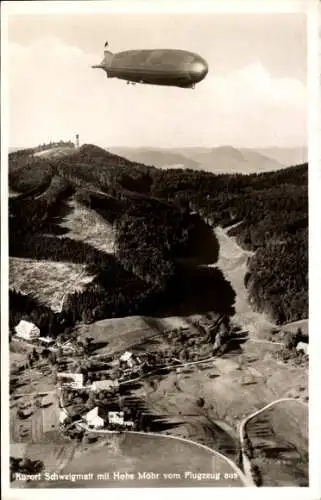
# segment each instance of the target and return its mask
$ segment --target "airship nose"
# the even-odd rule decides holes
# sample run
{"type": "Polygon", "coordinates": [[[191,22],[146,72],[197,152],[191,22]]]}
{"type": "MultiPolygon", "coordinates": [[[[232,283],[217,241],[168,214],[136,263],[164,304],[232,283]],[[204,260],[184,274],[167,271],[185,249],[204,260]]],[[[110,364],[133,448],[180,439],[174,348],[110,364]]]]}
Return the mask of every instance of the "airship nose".
{"type": "Polygon", "coordinates": [[[208,72],[208,66],[205,60],[200,57],[195,57],[195,59],[190,63],[189,68],[189,73],[190,77],[193,82],[198,82],[204,79],[208,72]]]}

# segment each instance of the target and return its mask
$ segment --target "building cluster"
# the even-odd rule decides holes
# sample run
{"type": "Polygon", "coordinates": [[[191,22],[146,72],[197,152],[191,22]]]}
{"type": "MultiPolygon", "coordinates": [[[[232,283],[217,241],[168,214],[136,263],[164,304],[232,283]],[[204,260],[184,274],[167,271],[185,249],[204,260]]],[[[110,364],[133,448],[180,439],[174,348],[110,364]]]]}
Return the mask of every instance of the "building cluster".
{"type": "MultiPolygon", "coordinates": [[[[99,401],[100,395],[105,396],[111,400],[114,395],[118,392],[120,383],[123,379],[124,373],[135,373],[138,367],[142,364],[142,360],[132,352],[126,351],[113,361],[110,374],[112,375],[117,366],[119,373],[119,378],[107,378],[103,380],[94,380],[89,383],[85,383],[86,378],[86,374],[82,373],[75,373],[67,371],[62,371],[57,373],[57,378],[60,384],[61,388],[66,390],[71,389],[81,395],[84,391],[87,393],[92,393],[93,401],[99,401]]],[[[91,409],[80,417],[81,422],[91,429],[100,429],[104,428],[110,430],[133,429],[135,425],[133,421],[126,418],[124,411],[102,411],[102,407],[97,404],[91,409]]],[[[65,424],[68,417],[68,411],[61,404],[60,419],[60,423],[65,424]]],[[[99,370],[95,373],[99,374],[99,370]]]]}
{"type": "Polygon", "coordinates": [[[70,387],[76,389],[86,389],[94,392],[105,391],[109,391],[113,392],[118,391],[119,383],[125,379],[125,375],[135,375],[137,371],[142,365],[142,360],[131,352],[127,351],[111,363],[111,370],[97,370],[95,373],[97,378],[102,373],[106,376],[110,375],[110,378],[99,379],[91,381],[88,385],[85,381],[87,373],[75,373],[67,371],[59,372],[57,373],[57,377],[62,387],[70,387]],[[115,377],[116,372],[120,377],[115,377]]]}
{"type": "Polygon", "coordinates": [[[110,430],[122,429],[123,428],[131,430],[134,429],[134,422],[131,420],[126,420],[124,411],[108,411],[107,416],[107,420],[104,414],[102,414],[99,406],[96,406],[86,414],[83,418],[87,425],[88,429],[101,429],[106,427],[110,430]]]}

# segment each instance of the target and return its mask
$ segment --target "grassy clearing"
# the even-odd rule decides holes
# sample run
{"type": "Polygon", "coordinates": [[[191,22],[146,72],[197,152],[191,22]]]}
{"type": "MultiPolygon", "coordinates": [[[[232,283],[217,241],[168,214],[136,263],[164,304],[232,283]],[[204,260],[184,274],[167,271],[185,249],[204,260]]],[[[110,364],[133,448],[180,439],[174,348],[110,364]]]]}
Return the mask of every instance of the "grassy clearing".
{"type": "Polygon", "coordinates": [[[246,426],[247,434],[251,442],[253,449],[253,462],[259,466],[263,482],[263,486],[308,486],[308,408],[296,401],[283,401],[266,410],[249,421],[246,426]]]}
{"type": "Polygon", "coordinates": [[[282,347],[272,344],[248,342],[244,345],[244,356],[245,362],[258,371],[265,377],[265,384],[275,399],[283,397],[299,397],[303,402],[308,395],[308,371],[305,367],[295,366],[279,362],[271,355],[282,347]]]}
{"type": "Polygon", "coordinates": [[[152,337],[156,335],[160,335],[172,328],[177,328],[188,325],[186,321],[182,318],[173,317],[163,318],[152,318],[140,316],[130,316],[130,317],[106,319],[90,325],[81,324],[76,327],[77,335],[85,337],[93,337],[97,347],[94,354],[109,354],[115,351],[125,350],[136,344],[147,342],[152,337]]]}
{"type": "Polygon", "coordinates": [[[62,227],[69,229],[68,238],[81,241],[94,247],[97,249],[107,253],[114,253],[115,234],[112,225],[108,224],[97,212],[81,204],[75,200],[72,199],[68,201],[68,205],[71,209],[71,211],[61,224],[62,227]]]}
{"type": "Polygon", "coordinates": [[[56,158],[65,156],[70,154],[75,153],[75,149],[71,147],[63,146],[65,147],[57,147],[49,148],[45,150],[39,151],[35,153],[34,154],[35,157],[41,157],[56,158]]]}
{"type": "Polygon", "coordinates": [[[45,261],[39,261],[31,259],[10,257],[9,262],[9,287],[25,294],[31,294],[35,297],[42,303],[50,307],[55,311],[59,311],[61,307],[61,302],[64,294],[71,293],[77,290],[82,290],[94,277],[86,272],[85,266],[78,264],[65,262],[45,261]]]}

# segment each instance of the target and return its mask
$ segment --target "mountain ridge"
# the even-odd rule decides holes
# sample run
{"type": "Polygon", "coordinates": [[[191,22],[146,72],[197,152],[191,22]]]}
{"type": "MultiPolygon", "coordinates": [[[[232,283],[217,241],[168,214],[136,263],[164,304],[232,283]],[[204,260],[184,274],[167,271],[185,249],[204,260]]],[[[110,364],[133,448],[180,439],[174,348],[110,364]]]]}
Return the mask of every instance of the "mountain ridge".
{"type": "Polygon", "coordinates": [[[285,149],[279,148],[238,148],[227,145],[210,148],[197,147],[177,148],[146,148],[116,147],[106,148],[110,151],[133,161],[147,165],[153,165],[159,168],[185,168],[195,170],[202,170],[216,174],[227,173],[242,173],[246,174],[266,172],[278,170],[293,165],[306,163],[307,153],[304,148],[285,149]]]}

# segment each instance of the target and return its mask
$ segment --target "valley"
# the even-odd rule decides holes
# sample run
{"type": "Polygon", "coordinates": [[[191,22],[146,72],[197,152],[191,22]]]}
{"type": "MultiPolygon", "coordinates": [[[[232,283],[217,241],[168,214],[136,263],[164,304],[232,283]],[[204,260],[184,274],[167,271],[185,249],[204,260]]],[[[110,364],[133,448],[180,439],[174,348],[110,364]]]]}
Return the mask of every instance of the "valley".
{"type": "MultiPolygon", "coordinates": [[[[129,175],[129,163],[112,170],[118,157],[91,146],[82,150],[80,159],[75,153],[50,157],[50,168],[69,184],[49,197],[44,195],[46,206],[39,220],[39,199],[28,196],[28,210],[35,214],[26,241],[13,239],[10,244],[11,332],[11,455],[17,458],[43,461],[45,470],[76,474],[91,460],[98,475],[103,456],[111,473],[120,468],[137,477],[139,470],[166,474],[171,470],[178,474],[175,481],[162,481],[162,486],[221,486],[276,485],[275,464],[288,457],[279,442],[283,427],[291,419],[291,434],[298,440],[288,445],[295,461],[307,448],[307,435],[303,427],[307,417],[308,388],[307,357],[288,347],[281,334],[287,328],[268,312],[258,307],[245,282],[251,260],[258,250],[241,246],[239,234],[249,214],[229,212],[225,201],[209,215],[209,206],[197,206],[197,187],[188,208],[177,195],[180,181],[163,180],[163,189],[157,180],[161,173],[155,169],[155,191],[142,195],[148,184],[145,166],[132,165],[135,176],[122,187],[122,176],[129,175]],[[241,432],[243,425],[254,448],[266,449],[265,437],[266,419],[271,419],[271,432],[276,435],[271,462],[254,453],[248,458],[241,432]],[[42,335],[34,341],[17,338],[15,327],[20,320],[32,322],[39,326],[42,335]],[[274,401],[287,397],[292,403],[278,405],[260,419],[251,418],[245,426],[246,419],[274,401]],[[75,160],[88,162],[85,183],[96,184],[96,192],[86,190],[82,180],[83,170],[76,171],[75,160]],[[47,409],[40,409],[34,403],[45,390],[54,397],[47,409]],[[33,394],[31,414],[20,419],[17,412],[24,409],[26,394],[33,394]],[[86,415],[96,408],[102,423],[91,428],[86,415]],[[219,473],[220,480],[184,476],[188,473],[219,473]],[[59,373],[81,375],[81,382],[61,382],[59,373]],[[178,184],[177,193],[165,199],[165,186],[178,184]],[[153,450],[155,444],[168,459],[161,464],[153,450]],[[112,412],[119,414],[116,429],[110,422],[112,412]],[[133,430],[122,428],[125,419],[133,423],[133,430]],[[40,340],[50,334],[51,340],[47,348],[40,340]],[[256,484],[257,477],[253,464],[259,469],[261,484],[256,484]],[[137,191],[126,190],[130,181],[137,191]],[[299,411],[301,418],[291,417],[299,411]],[[179,463],[183,455],[187,464],[179,463]]],[[[283,485],[307,485],[308,463],[305,454],[299,476],[288,467],[280,480],[283,485]]],[[[21,209],[18,195],[12,207],[12,233],[16,238],[25,214],[21,209]]],[[[80,487],[81,483],[60,481],[44,487],[80,487]]],[[[293,338],[305,322],[303,312],[299,324],[291,321],[293,338]]],[[[108,486],[124,486],[111,477],[108,486]]],[[[23,483],[25,487],[43,487],[38,483],[23,483]]],[[[107,487],[94,479],[92,487],[107,487]]],[[[22,483],[14,481],[13,487],[22,487],[22,483]]]]}

